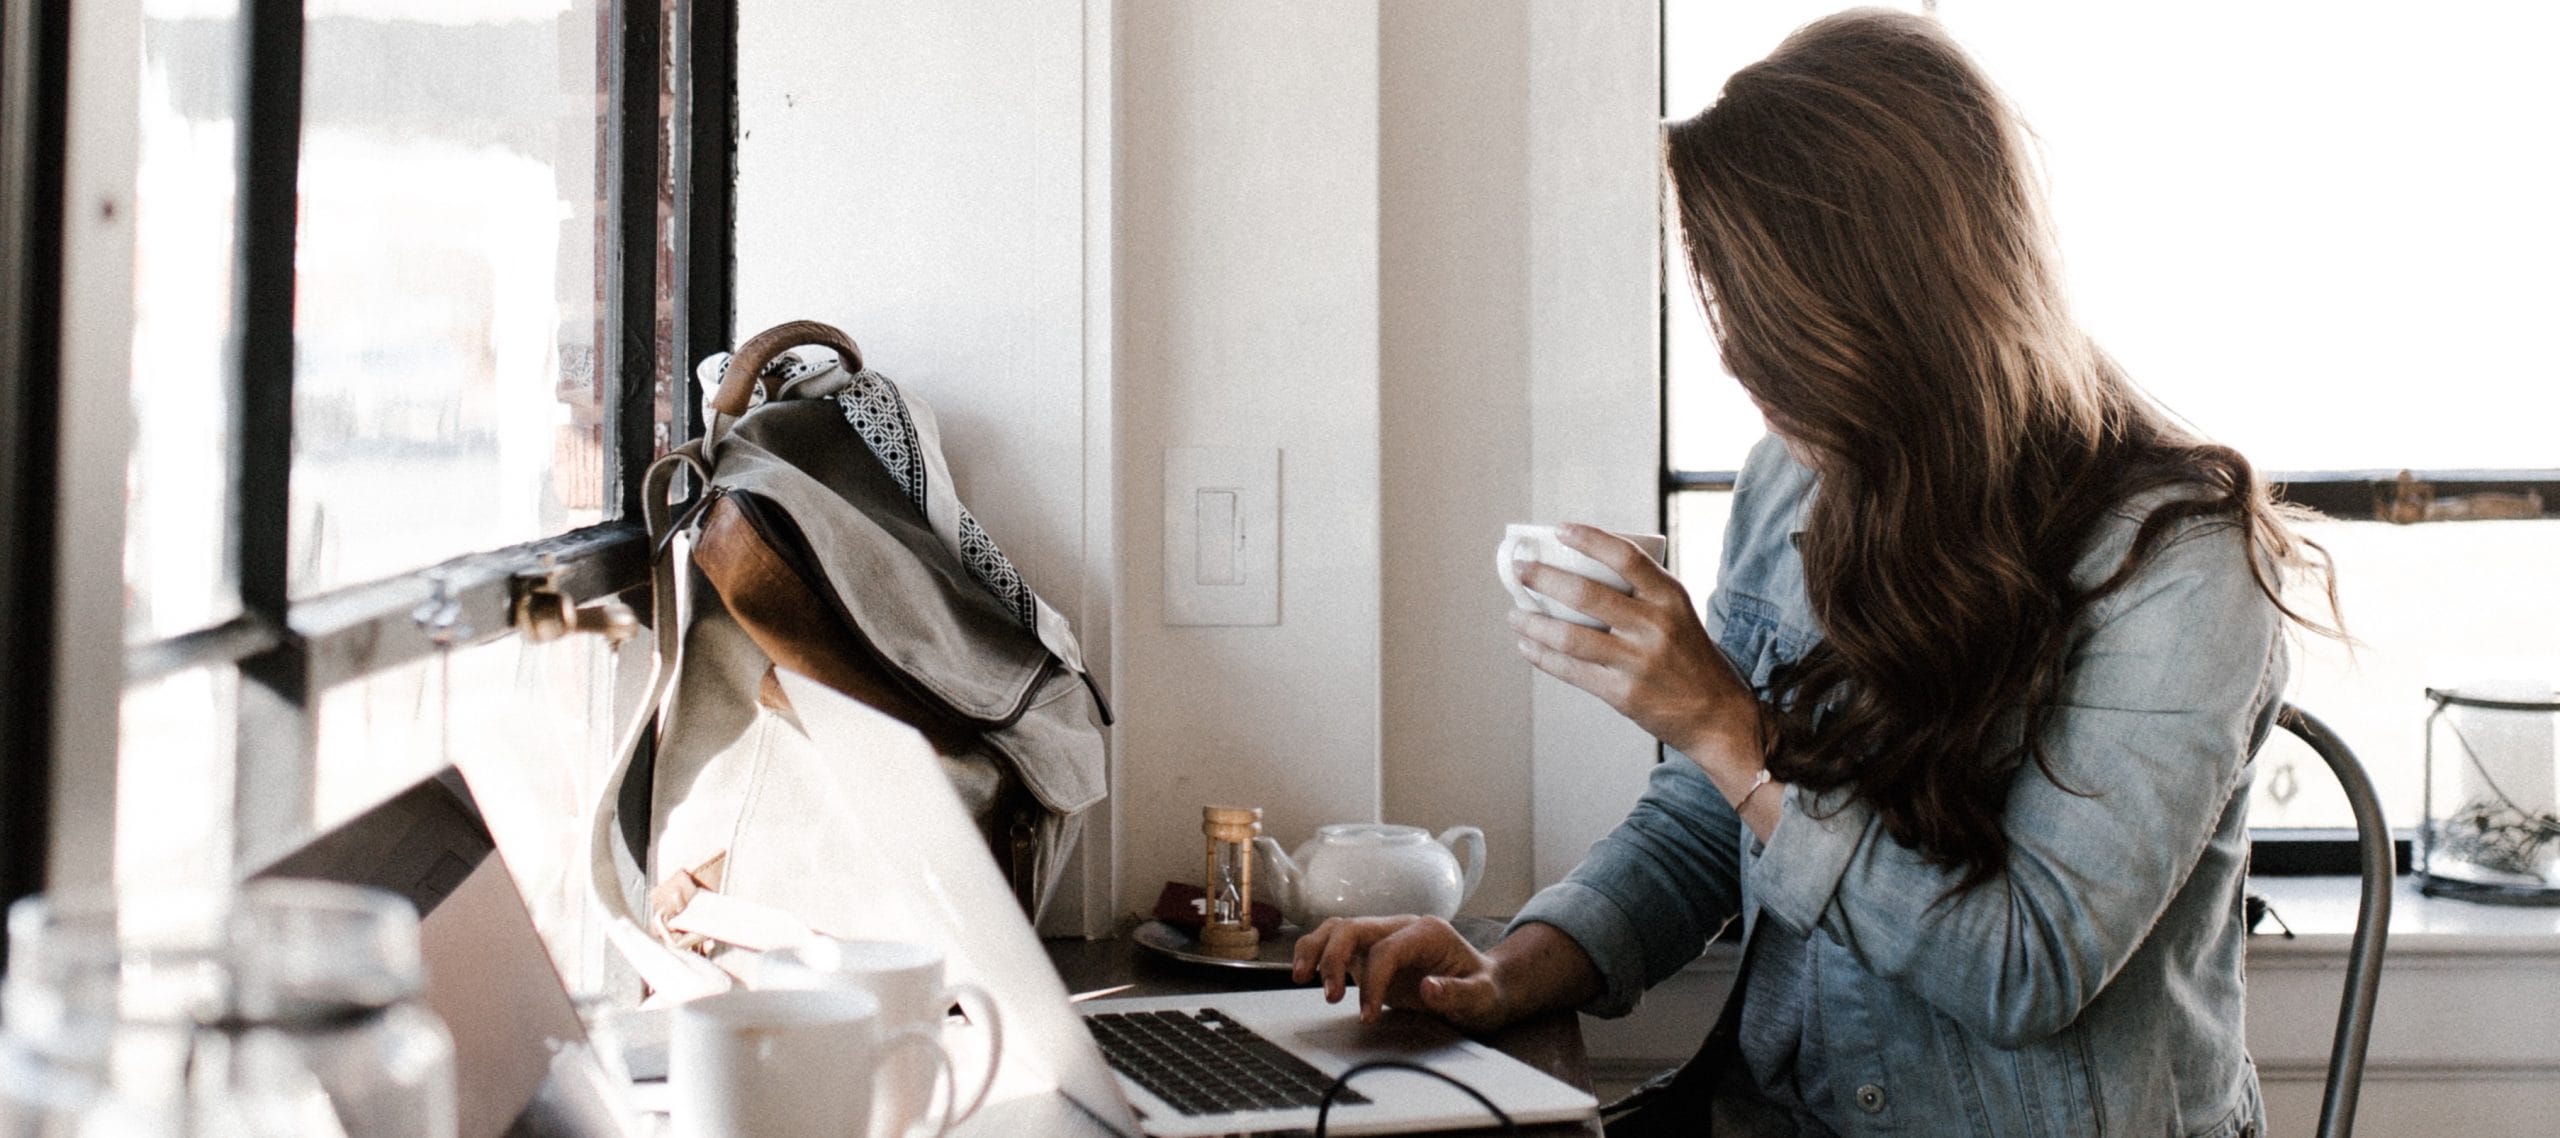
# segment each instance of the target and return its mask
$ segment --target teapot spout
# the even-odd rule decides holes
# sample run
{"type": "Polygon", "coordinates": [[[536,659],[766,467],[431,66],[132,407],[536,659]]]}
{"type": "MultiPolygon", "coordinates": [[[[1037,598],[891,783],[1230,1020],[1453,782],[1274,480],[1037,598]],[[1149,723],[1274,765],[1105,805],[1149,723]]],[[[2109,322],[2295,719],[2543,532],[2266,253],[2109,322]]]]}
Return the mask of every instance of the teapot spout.
{"type": "Polygon", "coordinates": [[[1279,906],[1288,921],[1303,928],[1307,926],[1299,900],[1300,867],[1273,837],[1257,836],[1253,844],[1257,855],[1256,880],[1268,886],[1265,896],[1279,906]]]}

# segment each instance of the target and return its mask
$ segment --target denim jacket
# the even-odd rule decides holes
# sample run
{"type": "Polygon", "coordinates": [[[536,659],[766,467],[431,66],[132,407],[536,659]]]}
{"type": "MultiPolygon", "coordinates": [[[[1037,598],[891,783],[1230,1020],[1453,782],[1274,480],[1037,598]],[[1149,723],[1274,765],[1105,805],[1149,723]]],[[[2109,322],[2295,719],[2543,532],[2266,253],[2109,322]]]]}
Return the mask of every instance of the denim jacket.
{"type": "MultiPolygon", "coordinates": [[[[2249,1135],[2264,1129],[2258,1086],[2243,1040],[2243,894],[2250,759],[2273,721],[2288,668],[2278,612],[2257,586],[2236,524],[2215,517],[2178,523],[2129,582],[2082,613],[2045,747],[2066,792],[2028,763],[2015,776],[2003,823],[2013,848],[1998,878],[1940,903],[1953,874],[1885,835],[1870,806],[1844,794],[1784,794],[1780,821],[1763,847],[1693,763],[1669,750],[1635,809],[1566,879],[1536,895],[1517,920],[1549,923],[1575,939],[1599,967],[1607,988],[1585,1011],[1607,1016],[1631,1011],[1643,989],[1679,971],[1727,920],[1778,921],[1811,939],[1806,990],[1834,1103],[1810,1105],[1846,1135],[2249,1135]]],[[[1754,687],[1819,641],[1793,540],[1816,481],[1775,439],[1763,439],[1742,471],[1706,626],[1754,687]]],[[[2102,521],[2075,573],[2092,585],[2120,566],[2154,493],[2126,502],[2102,521]]]]}

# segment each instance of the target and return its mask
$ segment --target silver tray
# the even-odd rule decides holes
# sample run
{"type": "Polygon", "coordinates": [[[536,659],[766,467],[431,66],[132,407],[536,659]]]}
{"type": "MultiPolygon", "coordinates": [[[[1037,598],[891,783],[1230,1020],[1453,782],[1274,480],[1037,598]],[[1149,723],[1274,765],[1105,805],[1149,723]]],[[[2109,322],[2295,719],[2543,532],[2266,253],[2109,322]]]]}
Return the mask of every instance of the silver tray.
{"type": "MultiPolygon", "coordinates": [[[[1151,951],[1183,962],[1223,968],[1286,972],[1292,968],[1294,945],[1306,930],[1284,923],[1276,935],[1262,940],[1253,959],[1237,959],[1210,955],[1189,932],[1153,918],[1136,926],[1129,935],[1138,945],[1151,951]]],[[[1479,949],[1488,949],[1499,940],[1506,925],[1502,921],[1473,917],[1456,917],[1452,922],[1458,932],[1479,949]]]]}
{"type": "Polygon", "coordinates": [[[1277,935],[1262,940],[1254,959],[1227,958],[1209,954],[1191,934],[1163,921],[1150,919],[1137,926],[1130,936],[1140,946],[1165,956],[1188,963],[1227,968],[1286,972],[1292,967],[1294,946],[1302,931],[1291,925],[1282,925],[1277,935]]]}

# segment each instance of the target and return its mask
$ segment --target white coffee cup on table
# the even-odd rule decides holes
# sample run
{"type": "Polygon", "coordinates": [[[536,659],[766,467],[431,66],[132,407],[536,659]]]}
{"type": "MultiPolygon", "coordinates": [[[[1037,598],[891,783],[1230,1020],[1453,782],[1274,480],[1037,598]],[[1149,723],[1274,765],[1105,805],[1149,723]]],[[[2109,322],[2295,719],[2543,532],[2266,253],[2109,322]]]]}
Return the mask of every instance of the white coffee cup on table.
{"type": "MultiPolygon", "coordinates": [[[[1570,608],[1563,603],[1532,590],[1520,580],[1517,562],[1525,561],[1543,563],[1592,580],[1623,593],[1632,593],[1632,586],[1623,576],[1599,561],[1563,543],[1554,524],[1510,524],[1495,554],[1498,577],[1518,609],[1554,617],[1590,628],[1606,628],[1604,622],[1570,608]]],[[[1667,540],[1663,535],[1618,533],[1614,535],[1628,541],[1658,564],[1667,553],[1667,540]]]]}
{"type": "Polygon", "coordinates": [[[894,1067],[867,1133],[880,1138],[900,1138],[938,1097],[951,1125],[966,1120],[982,1106],[994,1085],[1002,1053],[1002,1021],[991,997],[977,985],[945,983],[945,954],[934,945],[899,941],[842,939],[822,936],[764,954],[757,962],[754,980],[759,990],[829,990],[862,992],[878,1000],[888,1030],[924,1033],[935,1039],[942,1054],[931,1060],[913,1053],[892,1057],[894,1067]],[[947,1026],[946,1013],[956,1002],[967,1018],[967,1026],[947,1026]],[[961,1036],[976,1036],[976,1044],[953,1046],[961,1036]],[[940,1096],[935,1093],[937,1081],[944,1083],[940,1096]]]}
{"type": "MultiPolygon", "coordinates": [[[[669,1059],[672,1133],[683,1138],[839,1138],[864,1131],[899,1062],[912,1059],[939,1067],[945,1060],[936,1040],[923,1033],[889,1027],[876,997],[856,990],[788,991],[733,990],[692,1000],[675,1009],[669,1059]]],[[[946,1132],[951,1124],[946,1113],[932,1133],[946,1132]]]]}

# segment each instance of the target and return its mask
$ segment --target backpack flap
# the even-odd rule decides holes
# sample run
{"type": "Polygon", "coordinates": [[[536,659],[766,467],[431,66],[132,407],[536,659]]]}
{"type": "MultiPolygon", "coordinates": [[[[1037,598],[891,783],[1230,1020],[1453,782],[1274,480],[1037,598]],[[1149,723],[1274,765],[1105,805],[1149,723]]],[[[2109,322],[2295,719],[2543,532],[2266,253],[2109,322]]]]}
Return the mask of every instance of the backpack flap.
{"type": "Polygon", "coordinates": [[[743,625],[766,624],[760,643],[774,658],[907,720],[946,751],[960,732],[984,733],[1045,808],[1068,815],[1096,804],[1105,794],[1103,747],[1081,700],[1060,699],[1062,692],[1083,687],[1006,603],[977,580],[910,504],[908,494],[852,438],[834,400],[810,399],[767,403],[738,421],[718,449],[718,502],[709,510],[696,560],[743,625]],[[837,619],[813,625],[778,611],[770,621],[749,621],[750,595],[768,590],[783,569],[807,587],[787,608],[803,613],[825,611],[837,619]],[[895,690],[887,703],[830,676],[847,676],[865,662],[881,664],[895,690]],[[742,576],[724,585],[718,569],[735,569],[742,576]],[[715,537],[731,541],[732,551],[714,550],[715,537]]]}

